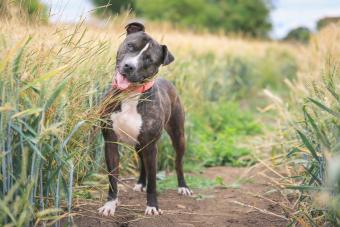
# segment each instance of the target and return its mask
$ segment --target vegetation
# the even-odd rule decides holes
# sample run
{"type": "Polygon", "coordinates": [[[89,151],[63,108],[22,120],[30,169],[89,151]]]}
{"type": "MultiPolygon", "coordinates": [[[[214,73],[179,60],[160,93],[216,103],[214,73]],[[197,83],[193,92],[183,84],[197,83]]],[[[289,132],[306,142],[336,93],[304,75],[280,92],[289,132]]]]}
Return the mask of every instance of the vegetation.
{"type": "MultiPolygon", "coordinates": [[[[280,182],[274,181],[282,195],[287,195],[286,201],[293,201],[293,206],[286,208],[293,224],[318,226],[324,224],[339,225],[340,194],[339,183],[340,94],[339,67],[340,51],[339,38],[340,30],[334,27],[326,28],[311,38],[312,42],[305,46],[283,43],[236,39],[208,34],[199,35],[167,28],[166,38],[161,27],[148,25],[153,28],[150,32],[156,39],[166,43],[176,57],[175,64],[161,69],[160,75],[172,81],[176,86],[186,109],[187,119],[186,123],[187,149],[185,167],[187,171],[196,172],[204,167],[220,165],[247,166],[274,154],[273,163],[279,160],[279,165],[268,167],[282,177],[280,182]],[[258,138],[262,138],[262,143],[271,149],[264,152],[254,145],[258,138]],[[271,142],[265,141],[271,135],[271,142]],[[272,145],[273,140],[279,145],[272,145]]],[[[15,226],[54,223],[71,212],[74,199],[95,198],[91,190],[100,191],[107,182],[102,150],[103,142],[100,133],[93,138],[92,129],[100,123],[98,116],[103,95],[109,88],[115,65],[115,53],[122,38],[121,18],[117,17],[107,28],[98,29],[81,23],[77,25],[53,25],[39,26],[22,23],[16,18],[0,20],[0,160],[1,164],[0,185],[0,223],[15,226]]],[[[173,150],[165,133],[159,145],[159,189],[164,190],[174,187],[175,177],[164,174],[173,169],[173,150]]],[[[122,149],[122,175],[136,175],[138,158],[135,152],[122,149]]],[[[201,187],[225,186],[221,179],[208,180],[193,176],[188,178],[190,185],[201,187]]]]}
{"type": "Polygon", "coordinates": [[[317,29],[320,30],[325,27],[331,24],[338,23],[339,23],[340,19],[340,17],[327,17],[320,19],[317,23],[317,29]]]}
{"type": "Polygon", "coordinates": [[[93,3],[100,7],[97,10],[98,13],[106,13],[107,10],[109,12],[107,13],[117,14],[123,11],[127,11],[135,7],[135,0],[93,0],[93,3]]]}
{"type": "Polygon", "coordinates": [[[38,0],[17,0],[13,1],[5,0],[1,0],[0,3],[0,17],[18,17],[18,13],[19,14],[28,20],[31,21],[37,22],[38,21],[43,21],[43,22],[47,21],[47,14],[46,7],[38,0]]]}
{"type": "Polygon", "coordinates": [[[0,146],[2,153],[1,197],[4,198],[0,219],[2,223],[9,222],[17,226],[21,226],[30,221],[34,216],[37,222],[49,215],[56,215],[60,210],[62,200],[66,201],[65,205],[70,211],[72,203],[72,187],[74,180],[82,176],[78,175],[86,165],[86,159],[80,159],[81,153],[85,154],[90,151],[78,144],[85,140],[74,134],[89,119],[74,112],[74,108],[89,107],[96,102],[88,92],[83,98],[84,103],[80,105],[77,100],[77,92],[84,86],[85,80],[78,84],[76,79],[69,75],[77,72],[81,79],[83,66],[81,70],[77,67],[90,60],[92,55],[103,50],[103,45],[88,46],[84,49],[78,49],[78,57],[73,55],[77,49],[73,49],[73,54],[68,53],[73,37],[68,39],[69,43],[62,44],[58,47],[42,47],[48,43],[40,43],[26,33],[13,43],[9,44],[4,35],[8,33],[2,29],[1,38],[6,41],[1,44],[0,84],[1,102],[0,124],[1,132],[0,146]],[[35,205],[41,209],[42,213],[35,213],[35,205]],[[39,51],[34,48],[38,45],[39,51]]]}
{"type": "Polygon", "coordinates": [[[306,27],[299,27],[294,29],[293,29],[288,33],[284,39],[284,40],[289,41],[291,41],[305,43],[305,44],[309,42],[311,35],[311,31],[306,27]]]}
{"type": "Polygon", "coordinates": [[[44,5],[38,0],[18,0],[16,1],[22,9],[26,10],[28,14],[32,17],[37,17],[39,18],[46,17],[46,9],[44,5]]]}
{"type": "MultiPolygon", "coordinates": [[[[331,226],[338,226],[340,222],[339,207],[340,209],[339,190],[339,180],[340,168],[339,163],[340,139],[340,96],[339,53],[338,37],[340,30],[330,27],[322,30],[319,34],[314,37],[307,50],[301,53],[302,58],[300,62],[298,76],[294,83],[290,83],[290,91],[291,95],[289,100],[290,106],[288,110],[285,105],[280,107],[278,112],[283,114],[280,120],[284,120],[288,125],[288,131],[284,133],[284,137],[288,142],[283,144],[288,151],[287,158],[280,163],[288,170],[289,177],[282,178],[282,184],[291,189],[299,190],[294,203],[297,205],[296,211],[292,216],[292,224],[300,225],[319,226],[325,224],[331,226]]],[[[287,125],[284,125],[281,130],[287,130],[287,125]]],[[[290,191],[290,196],[292,197],[295,191],[290,191]]]]}
{"type": "MultiPolygon", "coordinates": [[[[325,52],[320,52],[320,58],[316,59],[311,59],[311,61],[317,61],[321,60],[318,67],[311,67],[308,72],[314,75],[312,82],[313,86],[307,87],[308,91],[304,106],[301,113],[303,117],[303,121],[296,129],[301,144],[293,148],[292,153],[298,152],[294,157],[298,156],[298,158],[303,160],[304,169],[303,180],[297,188],[302,191],[301,203],[299,208],[305,212],[305,217],[312,224],[318,225],[322,223],[326,223],[336,226],[340,224],[340,215],[338,211],[340,207],[339,192],[339,176],[340,170],[339,166],[340,136],[340,96],[339,52],[339,45],[333,46],[333,44],[338,43],[337,38],[331,34],[335,33],[339,35],[340,29],[334,30],[330,28],[321,33],[318,38],[315,46],[311,46],[311,52],[320,47],[325,52]],[[319,191],[317,199],[312,195],[314,190],[319,191]],[[332,45],[332,49],[327,45],[332,45]],[[312,207],[308,205],[314,203],[312,207]]],[[[296,221],[304,215],[297,215],[296,221]]],[[[301,78],[301,82],[306,79],[308,78],[301,78]]]]}
{"type": "MultiPolygon", "coordinates": [[[[187,176],[186,180],[188,181],[186,182],[192,186],[190,187],[194,189],[199,188],[211,188],[217,185],[217,184],[215,181],[207,179],[200,177],[187,176]]],[[[157,183],[158,183],[158,190],[161,191],[162,191],[175,188],[177,187],[177,179],[174,175],[159,179],[157,183]]]]}
{"type": "Polygon", "coordinates": [[[311,224],[317,225],[326,222],[334,226],[340,225],[340,212],[339,214],[340,204],[339,196],[340,188],[339,179],[340,175],[339,156],[339,150],[340,144],[339,140],[340,130],[340,110],[339,89],[335,86],[339,77],[339,72],[334,70],[333,65],[329,65],[324,79],[324,83],[320,85],[328,90],[322,90],[316,86],[315,93],[308,97],[302,111],[304,118],[300,126],[296,128],[297,134],[301,142],[298,146],[294,146],[288,156],[295,160],[301,160],[301,163],[304,167],[304,174],[297,176],[302,180],[299,186],[293,187],[302,191],[303,195],[300,200],[300,207],[307,213],[296,215],[296,219],[302,218],[307,218],[311,224]],[[312,207],[308,207],[308,203],[313,203],[313,195],[309,192],[316,191],[320,191],[319,196],[324,196],[319,203],[312,207]],[[329,103],[324,103],[325,98],[317,94],[321,92],[327,97],[333,100],[329,103]]]}
{"type": "MultiPolygon", "coordinates": [[[[39,223],[43,221],[56,220],[59,214],[72,211],[72,197],[92,197],[86,190],[90,182],[100,182],[97,172],[106,179],[106,175],[102,149],[102,139],[100,133],[91,141],[91,128],[99,124],[98,111],[102,96],[109,87],[114,67],[114,55],[121,40],[122,28],[119,21],[111,25],[109,29],[100,30],[80,24],[76,26],[39,26],[21,24],[15,18],[0,22],[0,78],[0,107],[1,191],[0,222],[16,225],[39,223]],[[96,61],[96,68],[90,63],[96,61]]],[[[256,110],[250,103],[241,108],[239,102],[260,95],[260,90],[265,87],[281,87],[282,81],[287,77],[294,77],[295,67],[291,51],[274,43],[249,42],[210,35],[198,36],[173,30],[169,30],[165,41],[177,58],[176,63],[159,73],[173,82],[179,90],[187,112],[186,126],[188,145],[186,160],[186,170],[190,166],[235,165],[249,165],[254,163],[253,153],[246,144],[240,142],[246,137],[260,134],[263,128],[255,118],[256,110]],[[282,56],[286,56],[284,61],[278,61],[282,56]],[[240,89],[243,83],[246,89],[240,89]]],[[[159,170],[171,170],[173,166],[173,151],[167,138],[160,143],[159,170]]],[[[124,152],[122,159],[122,174],[137,174],[137,155],[133,152],[124,152]]],[[[163,31],[153,31],[152,35],[160,41],[163,31]]]]}
{"type": "MultiPolygon", "coordinates": [[[[109,2],[112,4],[107,8],[114,13],[119,13],[123,9],[127,10],[128,4],[136,14],[141,17],[156,21],[166,21],[173,24],[195,30],[221,31],[228,33],[240,34],[253,37],[266,37],[271,28],[271,24],[269,19],[270,7],[269,1],[259,0],[248,1],[220,0],[207,1],[201,0],[174,0],[170,1],[164,0],[150,1],[146,0],[130,1],[118,1],[94,0],[95,5],[102,6],[109,2]]],[[[101,7],[99,11],[103,11],[101,7]]]]}

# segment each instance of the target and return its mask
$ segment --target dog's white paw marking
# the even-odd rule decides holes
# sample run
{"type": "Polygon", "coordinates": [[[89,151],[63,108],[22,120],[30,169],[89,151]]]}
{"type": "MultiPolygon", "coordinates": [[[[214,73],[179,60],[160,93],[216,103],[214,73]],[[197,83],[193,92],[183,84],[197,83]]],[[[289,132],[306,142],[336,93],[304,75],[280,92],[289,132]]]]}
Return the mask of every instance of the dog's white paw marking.
{"type": "Polygon", "coordinates": [[[136,184],[133,189],[133,191],[139,192],[143,192],[147,190],[145,190],[146,188],[142,186],[144,185],[140,184],[136,184]]]}
{"type": "Polygon", "coordinates": [[[157,207],[153,207],[147,206],[145,211],[145,215],[159,215],[163,214],[163,211],[160,209],[155,208],[157,207]]]}
{"type": "Polygon", "coordinates": [[[114,199],[116,200],[109,201],[105,203],[105,205],[98,209],[99,214],[103,215],[104,216],[114,216],[115,211],[118,204],[118,199],[114,199]]]}
{"type": "Polygon", "coordinates": [[[193,194],[192,190],[188,189],[190,188],[184,187],[179,187],[178,190],[178,194],[187,196],[191,196],[193,194]]]}

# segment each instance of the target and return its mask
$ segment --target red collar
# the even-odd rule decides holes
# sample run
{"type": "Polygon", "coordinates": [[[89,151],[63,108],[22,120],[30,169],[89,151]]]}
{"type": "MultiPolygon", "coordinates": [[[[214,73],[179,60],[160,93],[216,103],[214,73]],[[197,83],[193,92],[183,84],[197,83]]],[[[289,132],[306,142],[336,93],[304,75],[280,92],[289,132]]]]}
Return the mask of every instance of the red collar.
{"type": "Polygon", "coordinates": [[[153,87],[153,86],[155,82],[156,81],[152,80],[141,85],[134,86],[130,88],[130,87],[127,88],[122,90],[118,88],[116,83],[114,79],[112,83],[112,88],[121,90],[122,91],[129,90],[133,91],[137,93],[143,93],[153,87]]]}

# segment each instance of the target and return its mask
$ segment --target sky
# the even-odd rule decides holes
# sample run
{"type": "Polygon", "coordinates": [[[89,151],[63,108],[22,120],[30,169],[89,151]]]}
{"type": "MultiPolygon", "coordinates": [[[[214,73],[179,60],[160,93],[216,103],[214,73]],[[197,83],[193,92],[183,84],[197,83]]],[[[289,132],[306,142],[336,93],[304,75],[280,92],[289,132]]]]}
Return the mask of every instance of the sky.
{"type": "Polygon", "coordinates": [[[274,38],[281,38],[285,36],[288,31],[299,26],[305,26],[315,31],[316,26],[316,22],[320,19],[327,16],[340,16],[340,0],[276,0],[274,3],[276,8],[271,12],[271,17],[273,24],[273,30],[270,35],[274,38]]]}
{"type": "MultiPolygon", "coordinates": [[[[272,38],[283,38],[288,32],[288,31],[299,26],[305,26],[313,30],[315,30],[317,20],[327,16],[340,16],[340,0],[273,0],[274,8],[271,13],[271,18],[273,25],[273,29],[270,34],[272,38]]],[[[58,21],[71,23],[79,21],[80,18],[91,18],[91,13],[95,7],[93,5],[90,0],[40,0],[50,7],[51,21],[54,22],[58,21]]]]}

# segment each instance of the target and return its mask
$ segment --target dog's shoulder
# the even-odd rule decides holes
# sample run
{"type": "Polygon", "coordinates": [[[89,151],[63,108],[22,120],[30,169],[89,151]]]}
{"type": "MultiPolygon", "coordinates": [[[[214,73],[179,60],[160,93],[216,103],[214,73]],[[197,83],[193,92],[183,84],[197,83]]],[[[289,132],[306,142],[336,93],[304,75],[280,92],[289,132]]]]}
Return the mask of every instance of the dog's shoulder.
{"type": "Polygon", "coordinates": [[[166,78],[160,77],[159,77],[155,80],[155,84],[157,87],[169,89],[170,88],[174,88],[174,86],[170,81],[165,79],[166,78]]]}
{"type": "Polygon", "coordinates": [[[162,93],[167,96],[173,101],[178,98],[178,95],[177,90],[174,84],[168,80],[165,79],[160,77],[156,79],[155,83],[157,87],[160,91],[162,93]]]}

